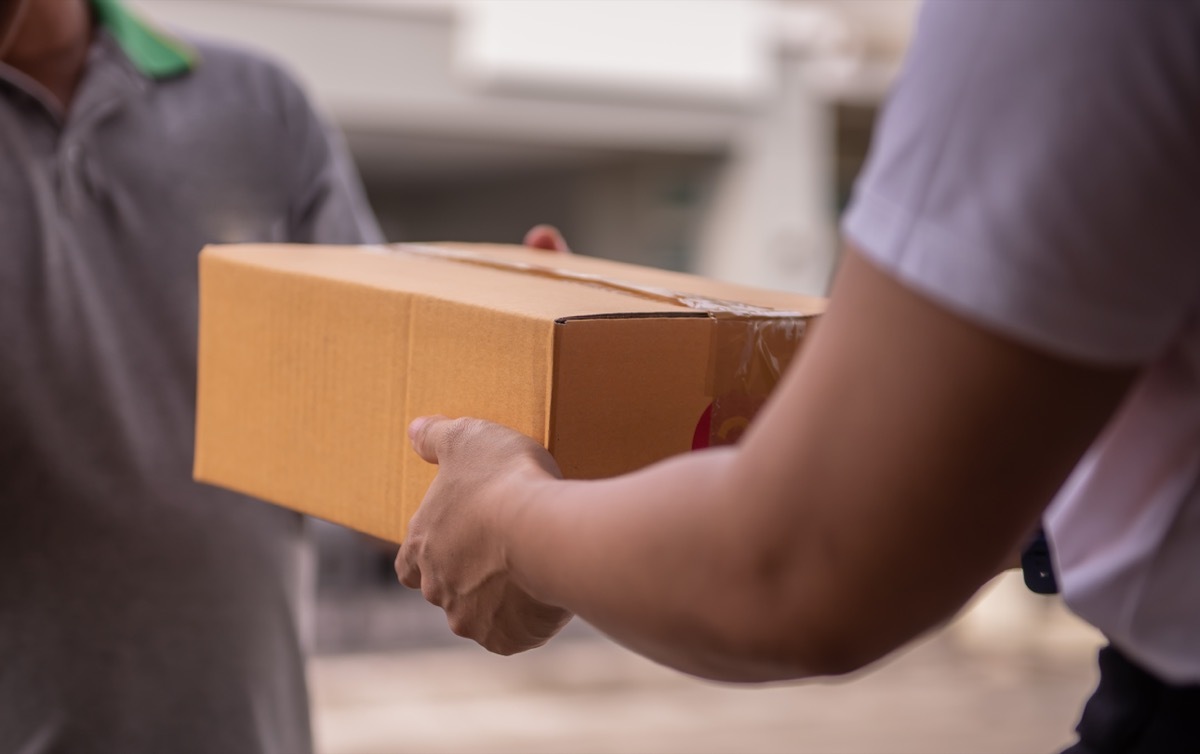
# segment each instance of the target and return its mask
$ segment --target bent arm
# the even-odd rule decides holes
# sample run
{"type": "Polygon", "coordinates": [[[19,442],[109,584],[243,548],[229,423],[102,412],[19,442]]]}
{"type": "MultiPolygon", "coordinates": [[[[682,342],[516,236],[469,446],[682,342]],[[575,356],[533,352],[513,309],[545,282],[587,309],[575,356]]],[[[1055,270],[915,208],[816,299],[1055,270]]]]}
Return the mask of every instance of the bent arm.
{"type": "Polygon", "coordinates": [[[1117,405],[1134,375],[1132,370],[1100,369],[1051,357],[981,329],[911,292],[849,248],[835,286],[829,311],[790,373],[740,446],[680,457],[626,477],[592,482],[543,481],[515,490],[500,529],[516,583],[539,600],[567,608],[638,652],[689,673],[728,681],[762,681],[851,671],[875,660],[952,615],[998,569],[1023,538],[1117,405]]]}

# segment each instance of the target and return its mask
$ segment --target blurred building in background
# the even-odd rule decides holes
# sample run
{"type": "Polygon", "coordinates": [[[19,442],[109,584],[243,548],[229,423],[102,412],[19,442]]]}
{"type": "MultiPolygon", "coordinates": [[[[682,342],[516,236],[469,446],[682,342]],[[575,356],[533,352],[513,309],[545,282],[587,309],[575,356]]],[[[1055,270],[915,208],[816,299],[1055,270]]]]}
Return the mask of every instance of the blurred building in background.
{"type": "Polygon", "coordinates": [[[866,149],[873,116],[907,44],[916,0],[638,0],[135,0],[153,20],[246,44],[281,58],[306,84],[317,104],[343,129],[389,237],[398,240],[517,241],[534,222],[554,222],[581,252],[803,292],[823,292],[837,251],[836,218],[866,149]]]}

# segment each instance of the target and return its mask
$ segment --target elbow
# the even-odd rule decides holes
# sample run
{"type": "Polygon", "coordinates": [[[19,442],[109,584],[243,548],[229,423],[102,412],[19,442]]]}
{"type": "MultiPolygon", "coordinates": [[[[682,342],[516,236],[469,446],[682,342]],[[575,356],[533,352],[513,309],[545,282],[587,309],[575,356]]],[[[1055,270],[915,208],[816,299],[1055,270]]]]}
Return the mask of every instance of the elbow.
{"type": "Polygon", "coordinates": [[[719,682],[750,684],[845,676],[861,671],[882,657],[886,652],[873,651],[863,643],[841,639],[824,640],[796,631],[786,635],[745,637],[728,643],[723,649],[710,654],[700,665],[679,665],[680,669],[703,678],[719,682]]]}
{"type": "Polygon", "coordinates": [[[836,677],[845,676],[859,672],[888,654],[891,648],[881,648],[878,643],[865,636],[860,628],[839,631],[805,622],[797,623],[783,622],[787,629],[786,634],[775,638],[775,647],[772,652],[774,664],[781,668],[788,668],[793,678],[836,677]]]}
{"type": "Polygon", "coordinates": [[[863,670],[904,644],[908,636],[893,615],[881,614],[853,585],[840,582],[832,573],[828,579],[814,579],[815,567],[797,568],[777,562],[765,569],[759,562],[753,574],[743,574],[738,591],[743,601],[739,608],[725,615],[740,615],[726,626],[726,637],[740,637],[738,652],[760,668],[772,670],[770,680],[844,676],[863,670]]]}
{"type": "Polygon", "coordinates": [[[811,677],[838,677],[856,673],[868,667],[886,655],[887,651],[881,651],[862,641],[839,638],[811,642],[802,651],[802,656],[796,659],[805,665],[811,677]]]}
{"type": "Polygon", "coordinates": [[[744,605],[739,618],[720,631],[726,638],[724,656],[733,661],[726,666],[726,673],[710,676],[716,680],[739,682],[767,682],[808,678],[845,676],[861,671],[903,644],[891,641],[872,628],[879,626],[871,621],[857,621],[832,611],[779,601],[776,595],[761,594],[753,600],[757,605],[744,605]]]}
{"type": "Polygon", "coordinates": [[[729,535],[731,557],[723,560],[716,611],[710,611],[717,640],[739,666],[750,669],[762,681],[845,676],[863,670],[905,643],[907,618],[901,612],[883,609],[871,580],[853,577],[864,570],[829,532],[829,527],[820,517],[806,516],[798,520],[793,510],[787,526],[779,526],[777,516],[743,515],[729,535]]]}

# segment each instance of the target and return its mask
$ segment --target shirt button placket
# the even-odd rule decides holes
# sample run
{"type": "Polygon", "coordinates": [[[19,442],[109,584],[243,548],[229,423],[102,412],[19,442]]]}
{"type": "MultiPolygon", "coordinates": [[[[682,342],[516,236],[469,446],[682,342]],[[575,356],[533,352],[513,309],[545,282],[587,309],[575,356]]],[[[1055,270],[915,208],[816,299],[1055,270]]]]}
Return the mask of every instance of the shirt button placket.
{"type": "Polygon", "coordinates": [[[80,164],[82,157],[82,148],[76,139],[66,137],[60,148],[57,163],[59,200],[65,210],[72,211],[76,209],[77,197],[80,179],[80,164]]]}

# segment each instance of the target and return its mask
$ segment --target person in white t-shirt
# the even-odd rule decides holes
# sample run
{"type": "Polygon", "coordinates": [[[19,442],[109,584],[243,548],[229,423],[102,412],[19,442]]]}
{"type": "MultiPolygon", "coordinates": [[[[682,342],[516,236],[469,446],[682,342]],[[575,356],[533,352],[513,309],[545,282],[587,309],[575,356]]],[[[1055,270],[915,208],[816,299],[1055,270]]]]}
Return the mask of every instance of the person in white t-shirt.
{"type": "Polygon", "coordinates": [[[1044,519],[1066,603],[1109,636],[1099,688],[1083,715],[1074,752],[1197,752],[1200,740],[1200,2],[929,2],[845,222],[847,245],[826,316],[766,409],[738,446],[681,456],[629,476],[592,482],[561,482],[552,458],[528,438],[474,419],[419,418],[410,430],[418,453],[442,467],[396,560],[400,579],[446,609],[454,630],[506,654],[542,644],[574,613],[646,656],[689,673],[729,681],[765,681],[850,672],[881,658],[954,614],[1044,519]]]}

